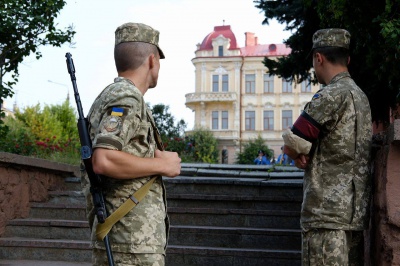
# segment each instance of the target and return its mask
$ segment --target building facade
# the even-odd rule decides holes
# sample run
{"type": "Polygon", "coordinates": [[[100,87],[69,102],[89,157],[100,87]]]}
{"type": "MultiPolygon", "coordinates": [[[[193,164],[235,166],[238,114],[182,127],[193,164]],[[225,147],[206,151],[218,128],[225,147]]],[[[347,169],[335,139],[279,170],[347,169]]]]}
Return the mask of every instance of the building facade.
{"type": "Polygon", "coordinates": [[[243,144],[252,139],[256,139],[260,135],[274,152],[275,159],[279,156],[283,142],[281,135],[284,130],[292,126],[293,122],[300,114],[304,106],[319,88],[304,82],[300,84],[293,84],[278,77],[269,75],[268,70],[262,62],[266,56],[273,59],[288,55],[291,51],[285,44],[258,44],[258,38],[251,32],[245,32],[245,47],[239,47],[231,26],[214,26],[214,31],[207,35],[201,44],[197,45],[195,56],[192,61],[195,67],[195,92],[186,94],[186,106],[194,112],[195,122],[195,127],[199,126],[211,130],[219,143],[218,151],[226,150],[228,156],[227,163],[235,163],[237,154],[241,151],[243,144]]]}

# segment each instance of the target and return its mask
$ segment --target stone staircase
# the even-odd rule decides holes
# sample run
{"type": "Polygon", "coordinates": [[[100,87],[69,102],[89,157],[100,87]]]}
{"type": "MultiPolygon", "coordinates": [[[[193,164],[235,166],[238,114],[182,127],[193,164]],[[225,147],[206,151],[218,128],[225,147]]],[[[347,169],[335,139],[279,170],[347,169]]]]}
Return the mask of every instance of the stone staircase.
{"type": "MultiPolygon", "coordinates": [[[[183,164],[181,175],[173,179],[165,178],[168,198],[168,211],[171,222],[171,229],[166,262],[166,266],[191,265],[243,266],[266,265],[301,265],[301,237],[299,225],[299,216],[302,197],[302,172],[293,167],[277,167],[273,169],[269,166],[213,165],[205,164],[183,164]]],[[[80,189],[79,178],[65,178],[69,190],[57,192],[52,192],[49,201],[45,203],[32,203],[29,218],[12,220],[7,225],[5,234],[0,239],[0,266],[5,261],[29,260],[34,261],[58,261],[54,265],[63,265],[62,262],[76,262],[76,265],[89,265],[91,253],[89,238],[89,229],[85,217],[84,199],[80,189]]]]}

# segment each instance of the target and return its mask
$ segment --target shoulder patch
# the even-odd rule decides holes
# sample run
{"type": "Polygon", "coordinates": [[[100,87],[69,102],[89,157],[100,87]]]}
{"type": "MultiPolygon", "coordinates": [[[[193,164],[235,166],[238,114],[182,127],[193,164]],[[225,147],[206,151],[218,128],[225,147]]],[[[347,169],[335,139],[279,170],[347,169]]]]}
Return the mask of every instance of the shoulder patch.
{"type": "Polygon", "coordinates": [[[312,100],[317,99],[321,97],[322,97],[322,95],[318,93],[314,94],[314,96],[312,98],[312,100]]]}
{"type": "Polygon", "coordinates": [[[123,108],[113,107],[111,113],[112,116],[117,116],[119,117],[123,115],[123,110],[124,112],[123,108]]]}
{"type": "Polygon", "coordinates": [[[122,119],[118,116],[113,116],[113,115],[105,118],[102,125],[101,130],[102,133],[108,133],[117,134],[120,132],[122,124],[122,119]]]}

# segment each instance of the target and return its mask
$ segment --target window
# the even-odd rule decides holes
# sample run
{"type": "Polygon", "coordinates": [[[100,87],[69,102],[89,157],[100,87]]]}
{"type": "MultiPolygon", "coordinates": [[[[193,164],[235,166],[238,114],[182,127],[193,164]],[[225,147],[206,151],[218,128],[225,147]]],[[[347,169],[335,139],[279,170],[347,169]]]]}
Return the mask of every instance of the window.
{"type": "Polygon", "coordinates": [[[223,92],[227,92],[229,90],[228,87],[229,89],[228,84],[229,86],[228,80],[228,76],[229,75],[225,74],[223,75],[222,76],[222,90],[223,92]]]}
{"type": "Polygon", "coordinates": [[[264,111],[264,130],[274,130],[274,111],[264,111]]]}
{"type": "Polygon", "coordinates": [[[214,92],[218,92],[219,90],[219,76],[217,75],[213,75],[212,78],[212,91],[214,92]]]}
{"type": "Polygon", "coordinates": [[[284,130],[291,127],[293,125],[292,118],[292,110],[283,110],[282,113],[282,129],[284,130]]]}
{"type": "Polygon", "coordinates": [[[212,129],[214,130],[218,129],[219,116],[219,112],[217,111],[212,111],[212,129]]]}
{"type": "Polygon", "coordinates": [[[221,129],[228,129],[228,121],[229,123],[228,116],[228,111],[221,111],[221,124],[220,124],[219,117],[219,111],[212,111],[212,125],[211,125],[213,130],[217,130],[220,129],[220,126],[221,125],[221,129]]]}
{"type": "Polygon", "coordinates": [[[212,75],[212,92],[219,92],[220,90],[220,84],[222,83],[222,92],[226,92],[229,91],[229,75],[227,74],[223,74],[225,75],[212,75]],[[221,81],[222,79],[222,82],[221,81]]]}
{"type": "Polygon", "coordinates": [[[222,111],[221,114],[222,120],[222,124],[221,128],[224,129],[228,129],[228,111],[222,111]]]}
{"type": "Polygon", "coordinates": [[[291,93],[292,91],[292,83],[285,80],[283,80],[282,83],[282,93],[291,93]]]}
{"type": "Polygon", "coordinates": [[[218,46],[218,56],[223,56],[223,46],[218,46]]]}
{"type": "Polygon", "coordinates": [[[301,84],[301,92],[311,92],[311,83],[310,85],[309,81],[303,81],[301,84]]]}
{"type": "Polygon", "coordinates": [[[246,74],[245,77],[245,85],[246,93],[253,94],[255,93],[255,74],[246,74]]]}
{"type": "Polygon", "coordinates": [[[264,93],[273,93],[274,91],[274,76],[268,74],[264,74],[264,93]]]}
{"type": "Polygon", "coordinates": [[[245,130],[255,130],[255,111],[246,111],[245,114],[245,130]]]}

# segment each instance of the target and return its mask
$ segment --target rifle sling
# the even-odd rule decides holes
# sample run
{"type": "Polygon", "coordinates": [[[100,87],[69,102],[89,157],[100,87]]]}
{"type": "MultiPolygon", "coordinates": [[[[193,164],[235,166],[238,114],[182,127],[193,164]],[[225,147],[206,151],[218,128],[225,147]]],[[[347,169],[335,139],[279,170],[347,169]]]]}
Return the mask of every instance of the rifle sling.
{"type": "Polygon", "coordinates": [[[150,189],[151,186],[155,180],[159,176],[155,176],[152,178],[132,195],[114,212],[109,216],[106,219],[104,223],[98,223],[96,230],[96,236],[98,240],[103,240],[106,235],[108,234],[114,224],[122,218],[142,200],[146,195],[150,189]]]}

